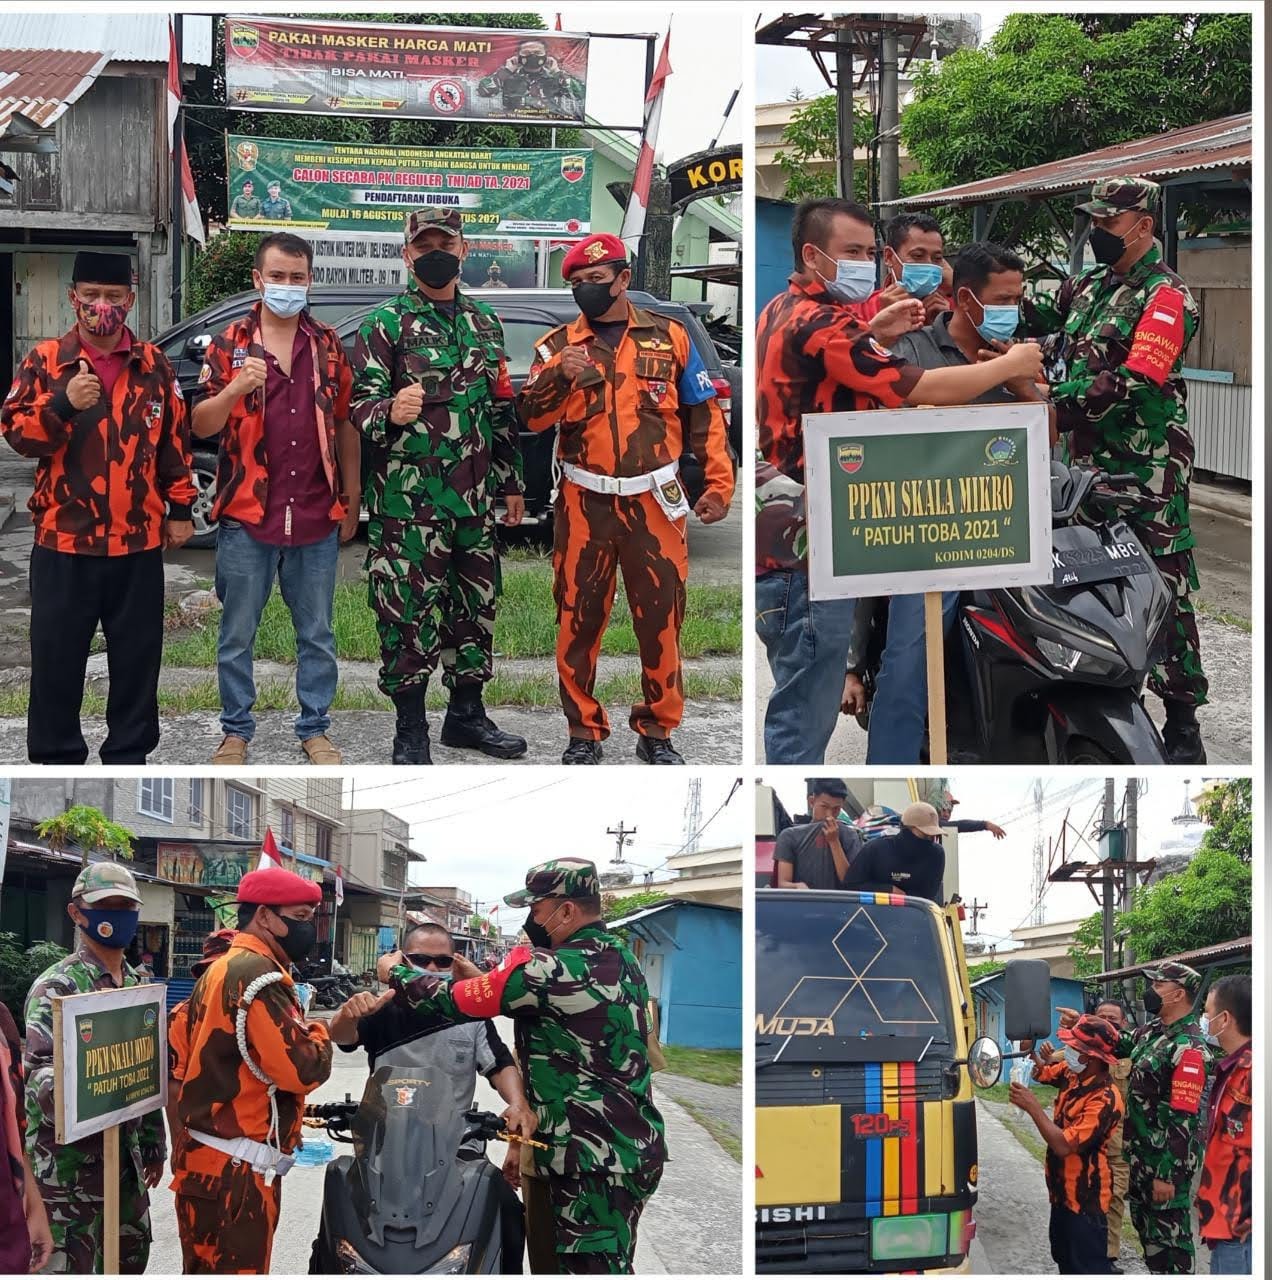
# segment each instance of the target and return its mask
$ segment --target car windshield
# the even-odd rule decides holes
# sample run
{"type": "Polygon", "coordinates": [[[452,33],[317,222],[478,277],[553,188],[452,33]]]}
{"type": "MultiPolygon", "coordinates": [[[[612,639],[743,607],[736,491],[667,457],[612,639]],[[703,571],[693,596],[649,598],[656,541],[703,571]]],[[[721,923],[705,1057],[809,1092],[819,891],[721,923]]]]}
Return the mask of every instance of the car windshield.
{"type": "Polygon", "coordinates": [[[873,894],[845,893],[811,895],[797,891],[761,895],[757,905],[756,980],[757,1061],[808,1061],[810,1055],[837,1060],[888,1053],[889,1060],[916,1060],[928,1046],[953,1044],[953,1025],[936,914],[915,905],[878,904],[873,894]],[[881,1037],[892,1041],[885,1052],[876,1046],[881,1037]],[[832,1051],[836,1042],[848,1052],[832,1051]]]}

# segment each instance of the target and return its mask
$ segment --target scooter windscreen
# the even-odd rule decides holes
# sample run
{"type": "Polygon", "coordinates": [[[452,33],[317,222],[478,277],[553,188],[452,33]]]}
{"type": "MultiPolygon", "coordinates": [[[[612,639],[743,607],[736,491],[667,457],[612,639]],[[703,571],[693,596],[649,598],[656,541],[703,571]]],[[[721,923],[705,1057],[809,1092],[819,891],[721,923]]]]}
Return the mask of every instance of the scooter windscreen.
{"type": "Polygon", "coordinates": [[[355,1208],[372,1238],[381,1245],[380,1229],[415,1232],[417,1248],[434,1242],[462,1199],[463,1179],[456,1155],[467,1130],[463,1114],[456,1111],[450,1086],[425,1067],[380,1066],[369,1079],[352,1125],[356,1168],[360,1169],[362,1186],[354,1187],[355,1208]]]}

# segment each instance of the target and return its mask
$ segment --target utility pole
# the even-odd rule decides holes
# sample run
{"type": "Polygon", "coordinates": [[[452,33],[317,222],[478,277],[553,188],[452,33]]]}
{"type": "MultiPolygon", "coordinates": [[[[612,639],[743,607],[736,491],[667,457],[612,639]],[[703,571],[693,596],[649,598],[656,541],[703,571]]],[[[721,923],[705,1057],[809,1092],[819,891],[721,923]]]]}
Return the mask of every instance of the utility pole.
{"type": "MultiPolygon", "coordinates": [[[[1126,854],[1122,910],[1128,912],[1134,908],[1138,858],[1138,833],[1137,829],[1138,803],[1140,780],[1134,777],[1126,779],[1125,790],[1126,854]]],[[[1128,942],[1124,952],[1124,966],[1133,966],[1136,958],[1132,947],[1128,942]]]]}
{"type": "MultiPolygon", "coordinates": [[[[182,297],[184,202],[183,198],[181,157],[184,124],[183,120],[184,110],[182,93],[175,114],[171,144],[172,153],[170,165],[171,201],[171,222],[169,240],[171,271],[171,319],[175,324],[183,314],[182,297]]],[[[183,52],[183,14],[177,10],[172,15],[177,76],[180,83],[183,52]]],[[[139,283],[143,289],[150,289],[150,282],[144,280],[139,283]]]]}
{"type": "Polygon", "coordinates": [[[617,828],[607,828],[606,833],[616,837],[616,853],[614,861],[619,864],[624,862],[623,853],[624,847],[631,842],[637,832],[636,828],[627,829],[621,820],[617,828]]]}
{"type": "Polygon", "coordinates": [[[970,931],[971,935],[977,935],[979,915],[987,912],[990,904],[986,903],[980,903],[975,897],[971,904],[966,904],[967,910],[971,912],[972,918],[972,927],[970,931]]]}
{"type": "Polygon", "coordinates": [[[878,136],[880,221],[886,221],[894,213],[899,194],[899,124],[898,43],[896,29],[890,26],[883,31],[880,43],[881,53],[879,73],[880,94],[878,136]]]}
{"type": "MultiPolygon", "coordinates": [[[[1113,884],[1110,869],[1105,865],[1102,892],[1103,971],[1107,973],[1113,969],[1114,938],[1114,918],[1113,884]]],[[[1115,826],[1116,817],[1115,780],[1106,777],[1103,804],[1102,831],[1108,831],[1115,826]]]]}
{"type": "Polygon", "coordinates": [[[1033,782],[1032,797],[1035,814],[1035,834],[1033,852],[1032,888],[1034,905],[1031,913],[1030,924],[1039,925],[1044,924],[1045,910],[1042,903],[1046,882],[1046,866],[1043,837],[1042,819],[1044,795],[1044,784],[1040,777],[1033,782]]]}
{"type": "Polygon", "coordinates": [[[854,199],[853,175],[854,153],[854,126],[853,99],[854,77],[851,31],[842,27],[837,30],[837,40],[835,52],[837,113],[838,193],[841,198],[849,200],[854,199]]]}

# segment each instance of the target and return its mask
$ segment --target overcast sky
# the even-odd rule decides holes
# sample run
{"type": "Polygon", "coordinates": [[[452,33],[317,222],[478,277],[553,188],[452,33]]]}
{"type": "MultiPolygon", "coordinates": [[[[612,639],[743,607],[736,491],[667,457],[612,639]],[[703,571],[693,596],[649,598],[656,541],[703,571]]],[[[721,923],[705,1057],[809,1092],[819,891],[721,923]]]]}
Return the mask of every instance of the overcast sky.
{"type": "MultiPolygon", "coordinates": [[[[663,163],[673,162],[688,154],[706,149],[715,134],[732,93],[741,85],[744,41],[749,48],[745,21],[729,6],[715,4],[706,9],[675,10],[669,55],[673,73],[667,82],[656,158],[663,163]]],[[[586,103],[588,116],[603,124],[640,125],[643,117],[645,43],[628,40],[597,39],[590,45],[586,103]]],[[[564,5],[560,10],[563,32],[637,32],[658,34],[655,58],[672,12],[668,9],[595,3],[590,5],[564,5]]],[[[720,144],[741,142],[744,111],[737,105],[719,136],[720,144]]],[[[539,11],[549,29],[554,28],[557,9],[539,11]]],[[[638,135],[624,134],[634,142],[638,135]]]]}
{"type": "MultiPolygon", "coordinates": [[[[1033,903],[1032,862],[1035,827],[1032,796],[1033,778],[1022,773],[973,770],[950,774],[948,786],[959,802],[954,817],[996,821],[1007,830],[1007,837],[1000,842],[987,833],[962,835],[959,839],[960,894],[965,901],[989,902],[989,911],[981,916],[980,931],[987,941],[997,942],[1026,921],[1033,903]]],[[[1163,852],[1180,852],[1200,840],[1204,826],[1182,828],[1171,821],[1184,807],[1185,790],[1183,779],[1155,777],[1144,783],[1138,806],[1139,856],[1142,860],[1163,852]]],[[[1067,811],[1070,824],[1087,837],[1103,803],[1103,779],[1076,779],[1055,775],[1044,778],[1043,847],[1059,839],[1067,811]]],[[[1044,897],[1045,922],[1083,919],[1098,908],[1084,885],[1050,884],[1044,897]]],[[[781,781],[777,791],[789,813],[803,812],[807,804],[799,780],[781,781]]],[[[1069,831],[1069,861],[1095,861],[1091,848],[1075,846],[1075,834],[1069,831]]],[[[1118,779],[1116,793],[1119,813],[1123,802],[1124,783],[1118,779]]],[[[1189,790],[1194,797],[1201,791],[1202,780],[1193,778],[1189,790]]]]}
{"type": "MultiPolygon", "coordinates": [[[[794,88],[799,87],[808,98],[827,93],[830,89],[810,54],[800,49],[761,45],[756,47],[756,105],[786,101],[794,88]]],[[[1020,4],[959,5],[957,11],[981,16],[982,43],[990,37],[1010,12],[1021,9],[1020,4]]],[[[781,16],[783,11],[773,10],[761,13],[760,26],[765,25],[781,16]]]]}
{"type": "MultiPolygon", "coordinates": [[[[457,885],[487,903],[523,886],[527,868],[554,857],[581,857],[593,860],[602,872],[615,855],[615,839],[605,833],[607,827],[637,827],[636,838],[625,848],[625,858],[636,872],[661,868],[655,878],[666,877],[665,861],[682,847],[688,780],[683,774],[640,773],[637,787],[629,770],[569,774],[562,779],[537,770],[520,770],[490,778],[482,770],[437,770],[425,779],[385,784],[383,772],[361,772],[351,802],[358,808],[381,807],[411,822],[411,845],[429,859],[422,867],[413,863],[412,879],[417,884],[457,885]]],[[[699,842],[702,849],[741,844],[752,839],[754,796],[745,785],[707,827],[699,842]]],[[[733,777],[715,769],[702,776],[702,821],[706,823],[728,795],[733,777]]],[[[525,910],[503,907],[498,918],[504,927],[520,921],[525,910]]],[[[345,780],[345,799],[350,800],[350,782],[345,780]]]]}

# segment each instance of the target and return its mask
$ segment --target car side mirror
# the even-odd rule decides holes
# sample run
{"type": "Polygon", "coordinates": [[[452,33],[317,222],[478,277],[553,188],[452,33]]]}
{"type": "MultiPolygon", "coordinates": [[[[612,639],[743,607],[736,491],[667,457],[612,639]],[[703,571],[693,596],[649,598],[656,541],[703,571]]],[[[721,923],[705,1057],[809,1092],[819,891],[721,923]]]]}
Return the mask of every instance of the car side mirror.
{"type": "Polygon", "coordinates": [[[202,362],[210,345],[212,334],[199,334],[188,339],[186,345],[186,357],[193,361],[202,362]]]}
{"type": "Polygon", "coordinates": [[[990,1037],[982,1036],[972,1043],[968,1058],[968,1071],[974,1085],[979,1088],[989,1088],[998,1082],[1001,1076],[1003,1061],[1002,1051],[997,1042],[990,1037]]]}

